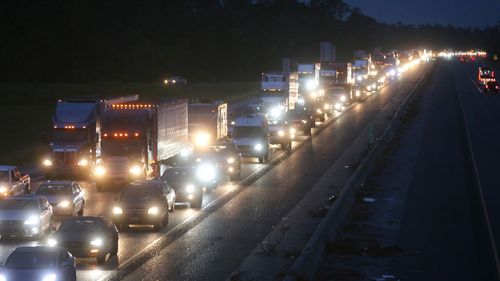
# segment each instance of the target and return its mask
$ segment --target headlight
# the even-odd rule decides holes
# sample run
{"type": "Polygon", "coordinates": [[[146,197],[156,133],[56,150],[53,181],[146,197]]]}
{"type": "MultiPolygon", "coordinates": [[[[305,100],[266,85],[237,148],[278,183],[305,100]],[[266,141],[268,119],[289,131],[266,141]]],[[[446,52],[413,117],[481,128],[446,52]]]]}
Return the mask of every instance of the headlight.
{"type": "Polygon", "coordinates": [[[103,167],[99,166],[97,167],[96,167],[95,171],[95,175],[98,176],[103,176],[106,172],[106,171],[103,167]]]}
{"type": "Polygon", "coordinates": [[[320,89],[319,91],[319,95],[322,96],[324,96],[325,92],[325,90],[324,89],[320,89]]]}
{"type": "Polygon", "coordinates": [[[255,150],[257,151],[261,151],[263,148],[262,144],[256,144],[254,147],[255,150]]]}
{"type": "Polygon", "coordinates": [[[278,132],[278,136],[283,137],[285,136],[285,134],[284,130],[279,130],[278,132]]]}
{"type": "Polygon", "coordinates": [[[235,125],[235,121],[231,121],[230,124],[231,125],[235,126],[233,125],[235,125]]]}
{"type": "Polygon", "coordinates": [[[330,105],[328,104],[324,104],[324,110],[328,110],[330,107],[330,105]]]}
{"type": "Polygon", "coordinates": [[[323,113],[321,109],[317,109],[316,112],[320,114],[322,114],[323,113]]]}
{"type": "Polygon", "coordinates": [[[230,157],[227,159],[227,163],[230,164],[234,163],[235,161],[236,160],[232,157],[230,157]]]}
{"type": "Polygon", "coordinates": [[[361,95],[360,90],[356,90],[355,95],[358,97],[361,95]]]}
{"type": "Polygon", "coordinates": [[[68,201],[64,201],[60,202],[57,206],[59,207],[66,208],[70,205],[70,202],[68,201]]]}
{"type": "Polygon", "coordinates": [[[194,193],[195,189],[194,185],[190,184],[189,183],[186,187],[186,192],[189,193],[194,193]]]}
{"type": "Polygon", "coordinates": [[[38,216],[31,216],[26,220],[24,221],[24,225],[35,225],[39,224],[40,219],[39,218],[38,216]]]}
{"type": "Polygon", "coordinates": [[[92,246],[99,247],[103,246],[103,240],[99,238],[97,238],[95,239],[90,241],[90,243],[92,246]]]}
{"type": "Polygon", "coordinates": [[[0,274],[0,281],[7,281],[6,277],[2,274],[0,274]]]}
{"type": "Polygon", "coordinates": [[[79,166],[87,166],[88,164],[88,160],[86,159],[82,159],[76,164],[79,166]]]}
{"type": "Polygon", "coordinates": [[[44,276],[42,280],[43,281],[56,281],[56,274],[48,274],[44,276]]]}
{"type": "Polygon", "coordinates": [[[204,132],[200,132],[195,135],[195,140],[194,138],[195,144],[195,145],[200,146],[206,146],[209,144],[210,140],[210,134],[204,132]]]}
{"type": "Polygon", "coordinates": [[[211,181],[215,179],[216,173],[215,169],[212,165],[208,164],[200,164],[200,165],[197,170],[197,173],[196,173],[199,180],[204,181],[211,181]]]}
{"type": "Polygon", "coordinates": [[[158,207],[154,206],[156,207],[152,207],[148,209],[148,214],[152,215],[156,215],[160,212],[159,211],[158,207]]]}
{"type": "Polygon", "coordinates": [[[317,81],[315,81],[311,79],[310,81],[309,79],[306,83],[306,88],[307,90],[311,90],[315,89],[317,85],[316,82],[317,81]]]}
{"type": "Polygon", "coordinates": [[[365,88],[369,91],[373,88],[371,87],[373,86],[369,85],[365,88]]]}
{"type": "Polygon", "coordinates": [[[0,193],[5,194],[6,194],[8,190],[5,186],[1,186],[0,189],[0,193]]]}
{"type": "Polygon", "coordinates": [[[271,117],[275,118],[279,118],[281,115],[281,109],[278,107],[273,107],[270,112],[271,117]]]}
{"type": "Polygon", "coordinates": [[[341,104],[340,103],[336,103],[335,105],[335,109],[340,110],[341,108],[341,104]]]}
{"type": "Polygon", "coordinates": [[[43,165],[47,167],[48,166],[52,166],[53,164],[52,160],[48,159],[44,159],[46,160],[43,160],[43,165]]]}
{"type": "Polygon", "coordinates": [[[346,101],[346,97],[345,96],[341,96],[341,98],[340,98],[342,102],[345,102],[346,101]]]}
{"type": "Polygon", "coordinates": [[[132,175],[136,176],[140,175],[142,171],[140,167],[138,166],[132,166],[129,170],[129,171],[132,175]]]}
{"type": "Polygon", "coordinates": [[[118,214],[122,214],[123,212],[122,208],[118,207],[114,207],[113,210],[113,214],[118,215],[118,214]]]}
{"type": "Polygon", "coordinates": [[[296,133],[296,129],[294,128],[290,128],[290,135],[294,136],[296,133]]]}
{"type": "Polygon", "coordinates": [[[58,243],[59,242],[55,239],[51,238],[49,238],[47,242],[47,244],[49,247],[53,247],[57,245],[58,243]]]}

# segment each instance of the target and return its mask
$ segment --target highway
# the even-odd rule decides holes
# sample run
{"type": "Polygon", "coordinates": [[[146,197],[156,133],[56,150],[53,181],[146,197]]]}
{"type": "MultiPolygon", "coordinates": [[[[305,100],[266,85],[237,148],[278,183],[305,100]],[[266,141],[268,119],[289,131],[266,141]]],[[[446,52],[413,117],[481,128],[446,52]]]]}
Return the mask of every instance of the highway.
{"type": "MultiPolygon", "coordinates": [[[[151,232],[146,228],[134,229],[120,234],[118,258],[110,260],[105,266],[99,267],[92,261],[78,261],[78,280],[224,280],[273,228],[300,200],[324,173],[388,103],[397,95],[404,94],[412,87],[418,72],[410,71],[407,77],[393,82],[361,103],[356,103],[347,111],[333,120],[327,120],[312,138],[302,138],[295,142],[293,153],[287,154],[276,149],[272,153],[272,159],[270,163],[263,165],[251,160],[246,160],[242,167],[242,181],[238,183],[224,182],[213,192],[204,195],[203,209],[199,211],[179,206],[171,216],[168,226],[158,232],[151,232]]],[[[85,215],[97,215],[110,217],[114,199],[118,195],[118,191],[97,192],[93,182],[82,182],[87,197],[85,215]]],[[[17,240],[7,241],[0,243],[0,260],[4,261],[8,254],[17,246],[40,244],[44,241],[17,240]]]]}

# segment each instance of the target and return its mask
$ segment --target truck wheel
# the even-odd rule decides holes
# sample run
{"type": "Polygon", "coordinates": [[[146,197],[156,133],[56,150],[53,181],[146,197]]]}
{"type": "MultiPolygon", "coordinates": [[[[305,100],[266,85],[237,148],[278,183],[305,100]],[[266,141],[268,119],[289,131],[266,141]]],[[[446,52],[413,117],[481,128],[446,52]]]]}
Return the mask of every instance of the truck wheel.
{"type": "Polygon", "coordinates": [[[237,171],[239,172],[229,176],[230,181],[236,181],[240,179],[241,175],[241,171],[237,171]]]}
{"type": "Polygon", "coordinates": [[[96,257],[97,264],[99,265],[103,265],[106,261],[106,254],[96,257]]]}
{"type": "Polygon", "coordinates": [[[190,203],[191,208],[197,209],[201,209],[202,205],[203,196],[201,194],[196,198],[197,199],[190,203]]]}

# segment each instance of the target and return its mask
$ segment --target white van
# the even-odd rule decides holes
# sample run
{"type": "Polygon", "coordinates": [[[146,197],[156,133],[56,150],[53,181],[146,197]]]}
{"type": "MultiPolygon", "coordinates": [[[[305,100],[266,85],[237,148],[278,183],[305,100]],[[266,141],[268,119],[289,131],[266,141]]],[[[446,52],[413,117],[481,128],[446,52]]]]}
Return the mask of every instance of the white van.
{"type": "Polygon", "coordinates": [[[260,163],[266,163],[269,157],[269,132],[268,121],[263,115],[257,114],[251,114],[236,118],[233,130],[232,135],[237,151],[244,157],[257,157],[260,163]]]}

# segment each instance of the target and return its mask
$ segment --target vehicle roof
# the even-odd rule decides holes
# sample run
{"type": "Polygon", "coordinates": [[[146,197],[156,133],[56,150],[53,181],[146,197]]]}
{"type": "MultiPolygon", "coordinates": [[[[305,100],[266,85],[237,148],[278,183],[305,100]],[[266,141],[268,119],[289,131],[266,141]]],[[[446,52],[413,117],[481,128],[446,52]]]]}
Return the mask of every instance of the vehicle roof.
{"type": "Polygon", "coordinates": [[[71,102],[61,101],[57,103],[55,116],[54,117],[54,121],[58,122],[67,123],[79,123],[86,122],[92,120],[97,113],[97,104],[94,102],[87,102],[89,103],[81,102],[71,102]]]}
{"type": "Polygon", "coordinates": [[[259,127],[266,123],[267,122],[266,118],[262,115],[258,114],[251,114],[247,115],[238,117],[235,121],[235,125],[233,126],[246,126],[259,127]]]}
{"type": "Polygon", "coordinates": [[[16,166],[8,165],[0,165],[0,171],[6,171],[16,168],[16,166]]]}
{"type": "Polygon", "coordinates": [[[62,185],[70,185],[75,182],[74,181],[68,180],[46,180],[41,183],[41,185],[47,184],[62,185]]]}

